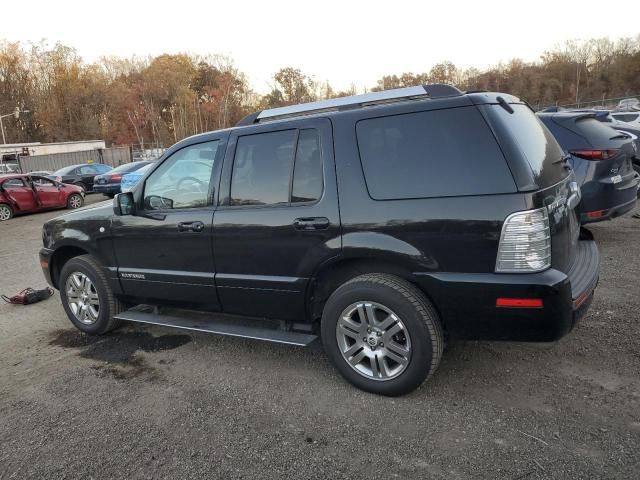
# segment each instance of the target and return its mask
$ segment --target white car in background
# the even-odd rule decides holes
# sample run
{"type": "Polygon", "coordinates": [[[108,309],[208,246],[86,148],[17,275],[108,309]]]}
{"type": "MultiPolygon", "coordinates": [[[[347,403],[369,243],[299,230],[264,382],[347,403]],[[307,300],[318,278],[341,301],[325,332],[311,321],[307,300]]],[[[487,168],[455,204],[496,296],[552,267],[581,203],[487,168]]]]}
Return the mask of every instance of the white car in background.
{"type": "Polygon", "coordinates": [[[611,112],[611,116],[615,119],[622,122],[628,123],[629,125],[640,129],[640,111],[635,112],[631,111],[626,112],[611,112]]]}

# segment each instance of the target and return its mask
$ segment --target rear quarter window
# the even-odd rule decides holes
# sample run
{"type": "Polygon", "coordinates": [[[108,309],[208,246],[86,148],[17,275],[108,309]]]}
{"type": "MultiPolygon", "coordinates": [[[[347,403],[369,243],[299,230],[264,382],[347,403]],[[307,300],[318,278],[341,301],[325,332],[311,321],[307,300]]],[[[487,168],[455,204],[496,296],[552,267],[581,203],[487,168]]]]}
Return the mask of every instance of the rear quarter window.
{"type": "Polygon", "coordinates": [[[371,197],[376,200],[384,200],[509,193],[517,190],[503,155],[495,139],[478,110],[472,106],[405,114],[361,120],[356,125],[357,140],[367,188],[371,197]]]}

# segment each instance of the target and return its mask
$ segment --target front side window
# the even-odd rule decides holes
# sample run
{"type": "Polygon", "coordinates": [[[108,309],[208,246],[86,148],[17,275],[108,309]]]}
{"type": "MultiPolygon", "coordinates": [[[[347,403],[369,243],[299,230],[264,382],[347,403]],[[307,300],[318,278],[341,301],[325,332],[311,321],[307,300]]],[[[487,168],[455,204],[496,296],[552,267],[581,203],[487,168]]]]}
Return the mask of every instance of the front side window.
{"type": "Polygon", "coordinates": [[[32,182],[37,185],[41,186],[52,187],[56,187],[56,184],[52,181],[46,178],[42,177],[31,177],[32,182]]]}
{"type": "Polygon", "coordinates": [[[205,207],[208,202],[212,173],[219,142],[218,140],[189,146],[178,151],[173,154],[157,168],[145,182],[143,203],[145,209],[173,209],[205,207]]]}

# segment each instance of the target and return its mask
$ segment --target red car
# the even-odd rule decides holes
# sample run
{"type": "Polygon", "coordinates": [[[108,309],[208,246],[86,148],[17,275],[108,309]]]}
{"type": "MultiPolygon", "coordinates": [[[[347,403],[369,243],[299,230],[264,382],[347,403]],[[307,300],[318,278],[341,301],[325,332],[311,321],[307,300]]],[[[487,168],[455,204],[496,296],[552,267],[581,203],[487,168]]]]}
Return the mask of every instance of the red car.
{"type": "Polygon", "coordinates": [[[60,183],[41,176],[25,174],[0,175],[0,221],[7,221],[15,215],[59,208],[77,209],[84,204],[84,193],[81,187],[60,183]]]}

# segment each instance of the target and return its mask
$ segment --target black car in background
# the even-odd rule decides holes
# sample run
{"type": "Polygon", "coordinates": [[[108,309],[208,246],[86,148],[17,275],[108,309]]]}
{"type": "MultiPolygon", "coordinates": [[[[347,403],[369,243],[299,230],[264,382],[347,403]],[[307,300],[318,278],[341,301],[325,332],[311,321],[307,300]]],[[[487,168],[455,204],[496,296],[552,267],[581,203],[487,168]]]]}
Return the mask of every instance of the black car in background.
{"type": "Polygon", "coordinates": [[[49,177],[56,181],[64,183],[71,184],[81,187],[86,192],[93,191],[94,181],[95,176],[112,170],[112,167],[108,165],[97,163],[92,163],[90,164],[82,164],[63,167],[49,176],[49,177]]]}
{"type": "Polygon", "coordinates": [[[111,197],[112,197],[121,191],[121,181],[124,175],[135,171],[151,163],[150,161],[137,161],[121,165],[111,170],[104,174],[96,175],[94,178],[94,182],[93,191],[97,193],[102,193],[111,197]]]}
{"type": "Polygon", "coordinates": [[[574,171],[582,194],[582,200],[578,208],[581,224],[611,219],[623,214],[633,209],[637,200],[638,179],[633,168],[632,160],[637,154],[637,148],[630,136],[614,129],[599,121],[598,112],[563,111],[554,113],[538,113],[537,115],[553,134],[558,142],[569,155],[568,160],[574,171]]]}

